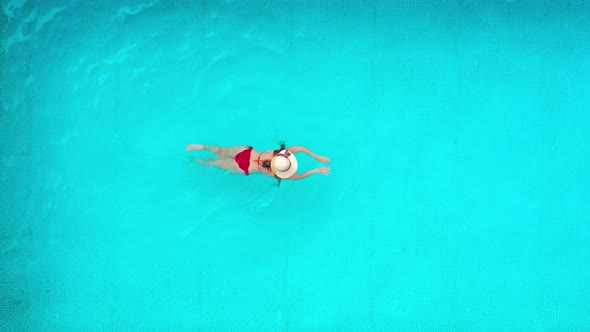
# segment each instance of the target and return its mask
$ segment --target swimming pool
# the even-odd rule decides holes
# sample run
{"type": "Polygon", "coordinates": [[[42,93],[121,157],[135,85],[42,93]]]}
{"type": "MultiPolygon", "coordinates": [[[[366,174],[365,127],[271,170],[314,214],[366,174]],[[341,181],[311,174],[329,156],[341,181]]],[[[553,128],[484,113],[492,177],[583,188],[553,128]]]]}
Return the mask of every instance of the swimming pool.
{"type": "MultiPolygon", "coordinates": [[[[295,331],[585,331],[590,329],[589,165],[590,87],[590,3],[575,1],[547,3],[509,1],[484,4],[468,1],[425,1],[417,3],[374,1],[163,1],[57,2],[10,0],[3,4],[0,100],[1,205],[0,252],[0,329],[11,331],[186,330],[295,331]],[[184,148],[187,143],[251,145],[258,149],[274,149],[280,141],[304,146],[331,158],[332,174],[274,186],[271,177],[235,175],[197,165],[184,148]]],[[[299,158],[302,170],[316,166],[312,158],[299,158]]]]}

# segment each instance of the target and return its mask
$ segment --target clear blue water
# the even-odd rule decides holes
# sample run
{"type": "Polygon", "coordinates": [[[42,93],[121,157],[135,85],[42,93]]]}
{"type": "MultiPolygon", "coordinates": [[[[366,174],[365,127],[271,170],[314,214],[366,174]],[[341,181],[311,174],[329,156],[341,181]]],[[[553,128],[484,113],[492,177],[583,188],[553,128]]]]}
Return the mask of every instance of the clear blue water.
{"type": "MultiPolygon", "coordinates": [[[[487,4],[471,1],[421,1],[414,3],[375,1],[36,1],[2,0],[0,70],[0,331],[120,331],[124,330],[211,331],[590,331],[590,168],[590,1],[496,1],[487,4]],[[262,176],[239,176],[193,163],[198,154],[183,151],[186,144],[252,145],[257,149],[274,149],[279,141],[308,147],[332,159],[332,173],[274,187],[274,179],[262,176]]],[[[311,158],[299,157],[302,170],[317,166],[311,158]]]]}

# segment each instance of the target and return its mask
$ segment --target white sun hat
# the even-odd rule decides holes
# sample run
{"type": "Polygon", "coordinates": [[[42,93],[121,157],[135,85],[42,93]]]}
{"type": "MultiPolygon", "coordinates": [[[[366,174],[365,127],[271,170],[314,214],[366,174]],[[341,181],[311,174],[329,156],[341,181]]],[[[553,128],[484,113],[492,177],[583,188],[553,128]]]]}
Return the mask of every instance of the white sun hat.
{"type": "Polygon", "coordinates": [[[293,153],[287,150],[281,150],[277,155],[272,158],[271,163],[271,168],[274,173],[280,178],[288,178],[295,174],[298,168],[298,164],[296,159],[293,153]]]}

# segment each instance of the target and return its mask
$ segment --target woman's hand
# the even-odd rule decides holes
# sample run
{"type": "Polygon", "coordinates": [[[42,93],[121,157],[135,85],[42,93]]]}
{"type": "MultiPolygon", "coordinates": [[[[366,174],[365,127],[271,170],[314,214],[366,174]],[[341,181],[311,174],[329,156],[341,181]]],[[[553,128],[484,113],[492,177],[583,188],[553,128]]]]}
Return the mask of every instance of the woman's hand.
{"type": "Polygon", "coordinates": [[[329,163],[331,162],[329,158],[327,157],[319,156],[316,158],[319,162],[324,163],[329,163]]]}
{"type": "Polygon", "coordinates": [[[328,175],[330,173],[331,169],[330,167],[320,167],[315,169],[316,173],[320,173],[326,175],[328,175]]]}

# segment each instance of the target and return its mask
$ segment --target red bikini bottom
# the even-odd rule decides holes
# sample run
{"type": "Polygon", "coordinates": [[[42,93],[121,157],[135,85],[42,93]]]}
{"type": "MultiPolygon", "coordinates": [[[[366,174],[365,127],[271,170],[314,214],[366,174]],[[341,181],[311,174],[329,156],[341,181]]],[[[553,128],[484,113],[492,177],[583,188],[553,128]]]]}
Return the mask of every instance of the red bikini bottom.
{"type": "Polygon", "coordinates": [[[244,171],[245,175],[249,175],[249,169],[251,152],[253,148],[253,147],[249,146],[244,150],[235,155],[235,160],[239,168],[244,171]]]}

